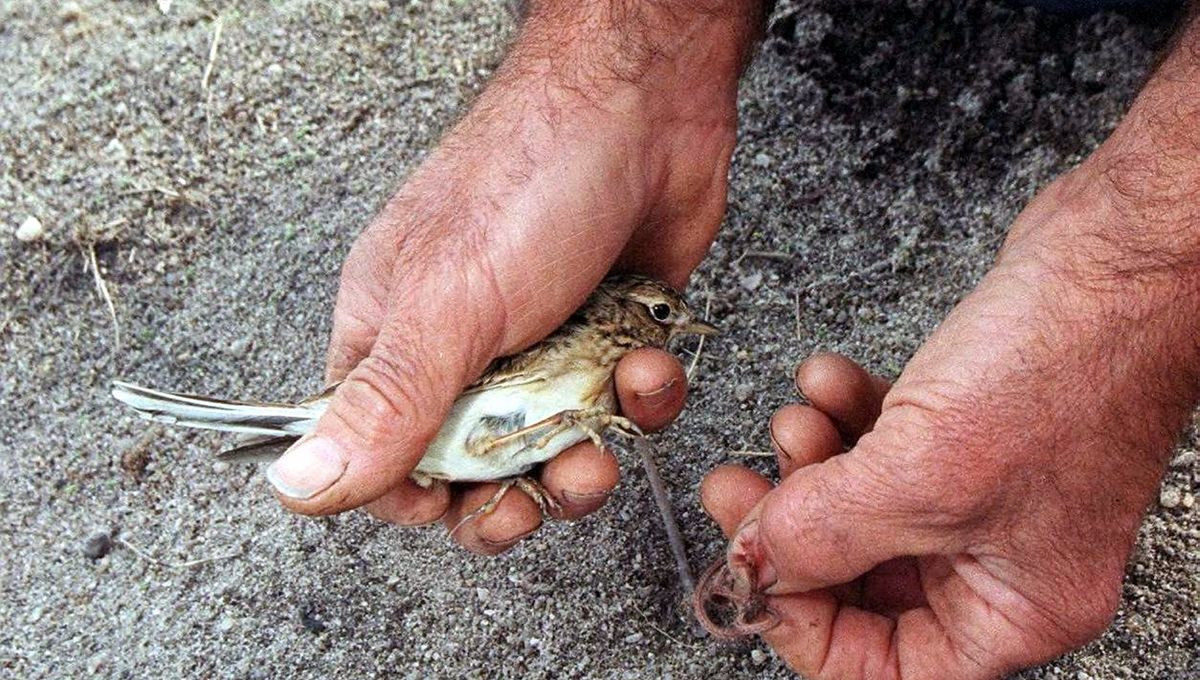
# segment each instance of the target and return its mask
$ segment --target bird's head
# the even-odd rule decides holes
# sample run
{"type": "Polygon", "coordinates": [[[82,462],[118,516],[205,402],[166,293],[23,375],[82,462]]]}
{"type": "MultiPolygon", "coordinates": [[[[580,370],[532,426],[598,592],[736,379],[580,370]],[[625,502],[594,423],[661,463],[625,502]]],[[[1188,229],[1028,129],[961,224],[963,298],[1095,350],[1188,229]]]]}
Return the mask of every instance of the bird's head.
{"type": "Polygon", "coordinates": [[[647,277],[631,275],[616,275],[606,279],[596,291],[602,295],[608,297],[621,307],[625,324],[635,327],[643,340],[650,345],[663,346],[673,337],[692,334],[711,335],[718,333],[718,329],[701,319],[689,308],[682,295],[666,284],[647,277]]]}

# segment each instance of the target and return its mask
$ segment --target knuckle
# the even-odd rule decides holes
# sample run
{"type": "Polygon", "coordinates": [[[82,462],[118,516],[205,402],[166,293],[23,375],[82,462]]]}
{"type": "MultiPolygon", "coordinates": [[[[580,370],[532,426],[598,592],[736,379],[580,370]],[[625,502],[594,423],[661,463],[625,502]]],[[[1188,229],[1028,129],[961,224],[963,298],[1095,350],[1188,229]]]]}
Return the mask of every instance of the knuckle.
{"type": "Polygon", "coordinates": [[[863,437],[858,448],[867,452],[867,458],[883,461],[878,467],[895,484],[905,490],[901,495],[911,511],[922,512],[930,523],[948,528],[969,529],[991,515],[1004,499],[1020,461],[1010,454],[1011,442],[999,440],[1004,436],[996,425],[996,418],[1006,418],[1005,414],[971,396],[970,391],[946,387],[922,386],[918,396],[900,389],[896,403],[889,404],[875,431],[863,437]]]}
{"type": "Polygon", "coordinates": [[[339,402],[342,407],[337,413],[346,427],[370,447],[388,444],[396,435],[414,422],[420,403],[430,403],[432,391],[429,378],[417,362],[378,352],[369,356],[359,363],[338,390],[339,402]]]}

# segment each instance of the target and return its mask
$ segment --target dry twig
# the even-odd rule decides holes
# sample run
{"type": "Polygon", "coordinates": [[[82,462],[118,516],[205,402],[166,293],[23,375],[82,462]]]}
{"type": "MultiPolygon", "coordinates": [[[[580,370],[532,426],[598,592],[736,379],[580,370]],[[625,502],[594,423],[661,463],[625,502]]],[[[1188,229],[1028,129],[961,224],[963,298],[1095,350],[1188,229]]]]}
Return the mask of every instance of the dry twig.
{"type": "Polygon", "coordinates": [[[634,446],[642,461],[653,496],[662,517],[670,548],[686,595],[690,597],[695,588],[695,580],[687,559],[686,548],[664,483],[659,473],[651,442],[645,437],[639,437],[634,440],[634,446]]]}
{"type": "Polygon", "coordinates": [[[157,558],[123,538],[114,538],[113,543],[128,549],[139,558],[154,565],[180,570],[186,569],[208,563],[239,557],[243,555],[246,550],[240,549],[233,552],[181,562],[170,562],[157,558]]]}
{"type": "Polygon", "coordinates": [[[210,79],[214,69],[223,28],[223,17],[217,16],[215,21],[214,30],[207,61],[206,67],[203,73],[201,85],[202,91],[207,93],[209,90],[210,79]]]}
{"type": "Polygon", "coordinates": [[[217,15],[215,22],[213,36],[209,51],[208,60],[202,77],[201,88],[204,94],[205,118],[205,135],[207,144],[211,144],[212,94],[210,87],[210,79],[214,69],[223,28],[223,16],[217,15]]]}
{"type": "Polygon", "coordinates": [[[118,351],[120,347],[120,328],[113,300],[99,267],[96,255],[94,242],[89,241],[84,247],[88,263],[92,273],[95,287],[99,295],[105,304],[113,324],[114,340],[114,351],[118,351]]]}
{"type": "Polygon", "coordinates": [[[743,260],[748,258],[769,260],[783,262],[787,262],[792,260],[792,256],[786,253],[778,251],[746,250],[737,258],[732,262],[733,266],[739,266],[743,260]]]}
{"type": "Polygon", "coordinates": [[[256,534],[250,539],[246,541],[236,550],[230,552],[179,562],[173,562],[158,558],[125,539],[113,536],[113,543],[128,549],[137,557],[151,564],[177,570],[187,569],[209,563],[237,558],[245,555],[253,544],[265,537],[275,533],[287,523],[281,520],[265,531],[256,534]]]}
{"type": "MultiPolygon", "coordinates": [[[[689,382],[690,382],[698,366],[705,339],[705,335],[701,335],[698,340],[696,350],[685,374],[689,382]]],[[[706,291],[706,299],[704,313],[704,320],[708,319],[711,308],[712,296],[710,291],[706,291]]]]}

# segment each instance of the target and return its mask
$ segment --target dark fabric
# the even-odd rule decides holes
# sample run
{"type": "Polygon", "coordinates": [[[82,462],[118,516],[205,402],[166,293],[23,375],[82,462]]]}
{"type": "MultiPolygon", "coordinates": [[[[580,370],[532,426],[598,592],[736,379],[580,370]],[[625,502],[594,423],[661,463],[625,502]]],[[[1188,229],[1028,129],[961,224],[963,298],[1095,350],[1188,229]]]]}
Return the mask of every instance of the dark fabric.
{"type": "Polygon", "coordinates": [[[1057,13],[1078,15],[1089,14],[1105,10],[1147,12],[1160,11],[1173,11],[1181,5],[1184,0],[1019,0],[1018,4],[1032,6],[1043,10],[1057,13]]]}

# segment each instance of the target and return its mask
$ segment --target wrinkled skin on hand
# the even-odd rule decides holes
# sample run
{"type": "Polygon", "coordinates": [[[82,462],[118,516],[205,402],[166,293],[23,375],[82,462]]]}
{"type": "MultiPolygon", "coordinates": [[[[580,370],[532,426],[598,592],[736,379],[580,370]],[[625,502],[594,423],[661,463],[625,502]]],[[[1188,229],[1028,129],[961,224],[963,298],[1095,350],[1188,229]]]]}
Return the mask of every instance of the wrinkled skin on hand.
{"type": "Polygon", "coordinates": [[[811,404],[785,407],[770,422],[782,478],[777,487],[746,469],[727,467],[713,472],[702,485],[703,504],[730,538],[729,568],[761,594],[776,625],[762,635],[793,669],[810,678],[989,678],[1053,658],[1095,637],[1108,625],[1119,603],[1123,570],[1142,516],[1198,392],[1194,332],[1185,329],[1195,311],[1175,303],[1183,293],[1200,300],[1194,285],[1151,268],[1130,268],[1121,251],[1110,251],[1110,231],[1088,233],[1094,224],[1118,225],[1129,218],[1093,162],[1046,189],[1018,219],[993,270],[922,346],[892,386],[840,356],[812,357],[797,371],[797,387],[811,404]]]}
{"type": "MultiPolygon", "coordinates": [[[[289,509],[305,514],[330,514],[365,505],[378,518],[410,526],[443,519],[451,527],[495,494],[495,484],[419,487],[407,478],[456,397],[495,357],[514,353],[545,337],[584,300],[610,269],[650,274],[681,288],[706,253],[726,208],[726,176],[735,136],[735,100],[738,57],[734,40],[681,44],[671,62],[694,60],[727,65],[725,79],[691,68],[692,77],[670,79],[648,88],[645,82],[661,77],[659,54],[636,65],[639,80],[590,72],[592,53],[572,56],[568,45],[548,54],[552,21],[533,17],[486,92],[357,239],[342,271],[328,364],[328,381],[344,380],[314,433],[272,466],[278,497],[289,509]]],[[[615,377],[621,410],[646,431],[659,430],[679,414],[687,386],[678,362],[666,353],[647,349],[629,354],[620,364],[615,377]]],[[[615,457],[587,443],[566,451],[541,471],[541,481],[563,508],[563,518],[577,518],[601,506],[619,478],[615,457]]],[[[536,504],[522,493],[508,493],[494,512],[467,523],[453,537],[474,551],[494,555],[531,533],[542,523],[536,504]]],[[[591,17],[552,17],[588,32],[591,17]]],[[[717,20],[709,16],[689,25],[699,32],[717,20]]]]}

